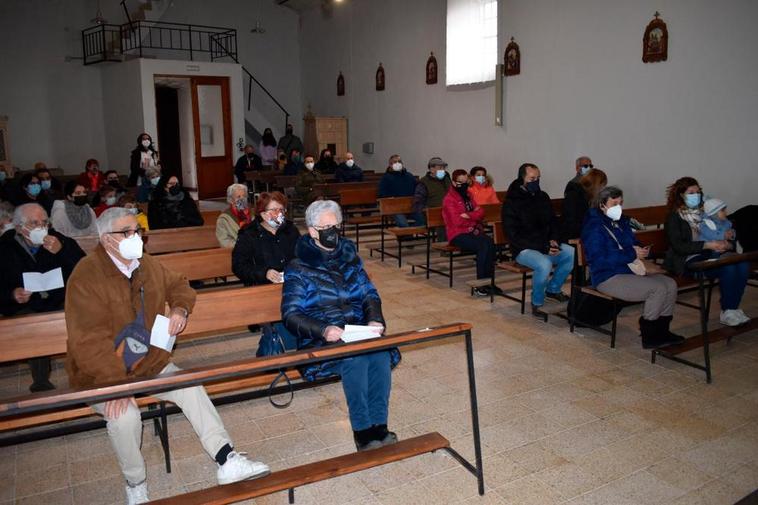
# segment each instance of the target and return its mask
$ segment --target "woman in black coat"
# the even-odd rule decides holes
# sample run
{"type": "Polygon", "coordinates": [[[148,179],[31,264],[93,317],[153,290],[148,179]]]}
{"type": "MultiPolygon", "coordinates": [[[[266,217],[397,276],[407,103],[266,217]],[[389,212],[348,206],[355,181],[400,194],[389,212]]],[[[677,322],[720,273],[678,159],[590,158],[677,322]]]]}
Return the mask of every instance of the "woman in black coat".
{"type": "Polygon", "coordinates": [[[130,173],[128,178],[127,185],[131,187],[137,185],[138,177],[145,177],[145,170],[152,167],[157,167],[159,163],[158,158],[158,153],[153,143],[151,136],[146,133],[141,133],[137,139],[137,146],[131,151],[130,166],[130,173]]]}
{"type": "Polygon", "coordinates": [[[197,226],[202,226],[204,222],[196,204],[187,191],[180,185],[177,177],[172,175],[164,175],[152,193],[148,208],[148,223],[151,230],[197,226]]]}
{"type": "Polygon", "coordinates": [[[232,253],[232,271],[247,286],[283,282],[284,267],[295,257],[295,248],[300,232],[293,223],[285,218],[286,198],[281,192],[261,193],[256,206],[256,218],[240,231],[232,253]]]}

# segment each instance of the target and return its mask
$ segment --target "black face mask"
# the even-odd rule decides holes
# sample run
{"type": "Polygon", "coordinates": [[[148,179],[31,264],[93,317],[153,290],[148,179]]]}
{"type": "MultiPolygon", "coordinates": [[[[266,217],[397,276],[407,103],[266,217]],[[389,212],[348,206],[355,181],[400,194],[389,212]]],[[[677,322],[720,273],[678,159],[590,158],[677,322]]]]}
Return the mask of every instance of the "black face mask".
{"type": "Polygon", "coordinates": [[[339,231],[336,225],[325,229],[318,230],[318,239],[321,245],[327,248],[332,249],[336,248],[338,244],[339,240],[339,231]]]}
{"type": "Polygon", "coordinates": [[[465,183],[455,187],[456,190],[459,194],[465,198],[468,194],[468,183],[465,183]]]}
{"type": "Polygon", "coordinates": [[[181,186],[177,185],[173,186],[169,189],[169,193],[173,196],[176,196],[180,194],[182,190],[181,186]]]}
{"type": "Polygon", "coordinates": [[[73,197],[73,203],[77,206],[82,206],[86,204],[87,202],[87,196],[85,195],[77,195],[73,197]]]}

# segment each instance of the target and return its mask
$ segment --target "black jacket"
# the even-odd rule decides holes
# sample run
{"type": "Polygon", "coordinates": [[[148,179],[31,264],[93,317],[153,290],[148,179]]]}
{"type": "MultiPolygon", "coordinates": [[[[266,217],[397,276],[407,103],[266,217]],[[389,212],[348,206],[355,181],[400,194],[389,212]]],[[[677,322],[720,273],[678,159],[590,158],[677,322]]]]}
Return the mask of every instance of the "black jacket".
{"type": "Polygon", "coordinates": [[[48,233],[58,238],[62,245],[62,249],[55,255],[41,246],[33,257],[17,240],[15,230],[9,230],[0,237],[0,258],[2,258],[2,268],[0,268],[0,312],[7,317],[22,312],[45,312],[63,309],[65,294],[65,288],[60,288],[44,293],[33,293],[29,301],[25,304],[18,304],[13,297],[13,291],[19,287],[23,287],[23,272],[38,272],[43,273],[56,268],[61,268],[65,283],[79,260],[86,255],[75,241],[51,229],[48,233]]]}
{"type": "Polygon", "coordinates": [[[564,198],[560,220],[560,242],[567,243],[571,239],[578,239],[581,235],[583,222],[586,214],[589,209],[589,199],[585,190],[580,184],[572,181],[568,183],[564,193],[564,198]]]}
{"type": "Polygon", "coordinates": [[[263,227],[259,217],[239,232],[237,241],[232,252],[232,272],[247,286],[271,283],[266,277],[266,273],[270,268],[283,273],[285,267],[295,256],[295,247],[300,234],[296,226],[290,221],[286,221],[277,231],[275,236],[263,227]]]}
{"type": "Polygon", "coordinates": [[[184,199],[177,201],[172,201],[167,198],[166,191],[162,188],[154,188],[150,201],[148,205],[148,223],[151,230],[197,226],[202,226],[204,222],[196,204],[187,191],[183,189],[184,195],[184,199]]]}
{"type": "Polygon", "coordinates": [[[17,187],[8,194],[9,201],[16,207],[29,203],[36,203],[42,206],[49,216],[51,213],[53,201],[46,192],[40,192],[36,199],[30,197],[23,188],[17,187]]]}
{"type": "Polygon", "coordinates": [[[234,172],[237,182],[244,184],[246,180],[245,171],[260,171],[263,169],[261,157],[253,152],[251,159],[245,154],[239,157],[235,165],[234,172]]]}
{"type": "MultiPolygon", "coordinates": [[[[127,186],[136,186],[139,177],[144,177],[145,173],[145,169],[141,167],[141,158],[143,149],[140,145],[131,151],[130,160],[130,173],[127,182],[127,186]]],[[[151,150],[153,159],[157,161],[157,153],[151,150]]]]}
{"type": "Polygon", "coordinates": [[[344,162],[337,166],[335,176],[336,182],[363,182],[363,173],[361,168],[356,164],[353,165],[353,167],[348,167],[344,162]]]}
{"type": "Polygon", "coordinates": [[[559,223],[553,211],[550,197],[543,191],[533,194],[522,187],[521,179],[516,179],[509,187],[502,209],[502,218],[503,228],[510,245],[511,253],[514,259],[522,250],[527,249],[535,250],[544,254],[549,253],[549,245],[551,240],[559,241],[559,223]]]}
{"type": "Polygon", "coordinates": [[[685,270],[686,258],[691,255],[695,255],[703,252],[704,241],[694,241],[692,237],[692,230],[689,224],[679,215],[678,211],[674,210],[669,213],[664,226],[669,246],[664,261],[664,268],[669,271],[677,275],[682,275],[685,270]]]}

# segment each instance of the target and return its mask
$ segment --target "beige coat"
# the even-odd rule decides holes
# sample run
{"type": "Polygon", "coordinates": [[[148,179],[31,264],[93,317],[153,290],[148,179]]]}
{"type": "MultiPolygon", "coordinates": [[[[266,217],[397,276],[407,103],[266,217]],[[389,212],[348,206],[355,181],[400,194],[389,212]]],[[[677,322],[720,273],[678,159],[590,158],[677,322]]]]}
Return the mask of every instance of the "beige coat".
{"type": "Polygon", "coordinates": [[[216,237],[221,247],[226,248],[233,248],[236,243],[239,231],[239,226],[236,219],[228,209],[227,209],[218,216],[216,224],[216,237]]]}

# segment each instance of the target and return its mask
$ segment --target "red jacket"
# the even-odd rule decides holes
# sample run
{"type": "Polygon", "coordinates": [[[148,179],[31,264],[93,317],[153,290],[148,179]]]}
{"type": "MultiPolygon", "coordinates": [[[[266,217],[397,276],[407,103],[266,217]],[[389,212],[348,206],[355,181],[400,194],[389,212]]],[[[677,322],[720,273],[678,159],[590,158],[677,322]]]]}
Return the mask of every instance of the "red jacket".
{"type": "MultiPolygon", "coordinates": [[[[446,233],[448,241],[452,241],[457,235],[473,232],[475,229],[480,228],[484,217],[484,210],[479,206],[474,203],[475,207],[473,211],[466,212],[464,200],[457,191],[455,187],[451,186],[443,200],[442,207],[442,215],[446,228],[446,233]],[[464,213],[468,213],[469,219],[460,216],[464,213]]],[[[468,193],[473,202],[471,191],[469,189],[468,193]]]]}
{"type": "Polygon", "coordinates": [[[102,187],[105,182],[105,178],[104,173],[98,170],[95,174],[91,174],[86,171],[80,174],[77,180],[77,183],[84,186],[88,192],[94,193],[98,191],[102,187]]]}

